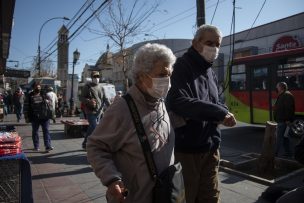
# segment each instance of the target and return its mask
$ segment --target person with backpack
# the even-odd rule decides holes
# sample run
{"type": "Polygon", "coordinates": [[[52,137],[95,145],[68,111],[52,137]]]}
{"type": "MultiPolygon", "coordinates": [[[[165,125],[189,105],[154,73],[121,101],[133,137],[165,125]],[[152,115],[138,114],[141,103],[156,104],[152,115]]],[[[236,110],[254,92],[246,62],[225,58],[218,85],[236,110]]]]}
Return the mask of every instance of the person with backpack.
{"type": "Polygon", "coordinates": [[[47,109],[51,104],[49,103],[51,103],[41,91],[41,87],[40,83],[34,83],[33,87],[34,87],[33,91],[31,91],[28,95],[27,100],[25,103],[24,115],[26,120],[26,122],[31,122],[32,126],[32,138],[35,152],[36,151],[40,151],[39,144],[39,135],[38,131],[40,126],[42,127],[45,150],[47,152],[48,152],[54,149],[51,144],[51,140],[49,130],[49,119],[51,118],[52,114],[51,109],[47,109]]]}

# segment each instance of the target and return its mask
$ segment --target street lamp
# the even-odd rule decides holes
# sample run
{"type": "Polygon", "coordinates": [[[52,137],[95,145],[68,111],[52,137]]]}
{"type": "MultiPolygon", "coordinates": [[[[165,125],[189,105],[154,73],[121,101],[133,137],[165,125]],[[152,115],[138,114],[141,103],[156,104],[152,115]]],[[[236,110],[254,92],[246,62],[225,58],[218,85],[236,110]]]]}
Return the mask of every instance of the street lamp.
{"type": "Polygon", "coordinates": [[[47,24],[49,21],[57,19],[70,20],[69,18],[65,17],[55,17],[51,18],[44,22],[41,27],[39,32],[38,47],[38,70],[39,72],[38,73],[40,77],[41,65],[41,58],[40,54],[41,56],[40,44],[41,32],[45,24],[47,24]]]}
{"type": "Polygon", "coordinates": [[[73,115],[74,113],[74,97],[73,93],[74,79],[74,71],[75,65],[78,60],[80,56],[80,53],[77,48],[73,53],[73,64],[72,73],[71,88],[70,106],[70,115],[73,115]]]}

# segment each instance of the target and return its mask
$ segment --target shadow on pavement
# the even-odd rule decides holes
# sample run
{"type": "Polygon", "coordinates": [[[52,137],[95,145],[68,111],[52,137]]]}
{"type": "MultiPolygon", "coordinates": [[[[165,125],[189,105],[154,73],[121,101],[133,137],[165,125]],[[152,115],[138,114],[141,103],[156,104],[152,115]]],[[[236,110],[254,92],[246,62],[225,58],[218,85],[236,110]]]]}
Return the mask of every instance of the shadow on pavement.
{"type": "Polygon", "coordinates": [[[54,153],[53,151],[49,153],[45,153],[44,151],[40,152],[40,153],[45,155],[40,156],[33,156],[29,158],[32,163],[35,164],[43,164],[48,163],[72,165],[89,165],[87,158],[85,153],[81,154],[79,154],[79,152],[83,152],[83,150],[76,150],[72,151],[58,153],[54,153]]]}
{"type": "Polygon", "coordinates": [[[76,169],[77,170],[63,172],[53,173],[46,174],[34,175],[32,177],[33,180],[37,180],[42,179],[56,177],[67,176],[81,174],[94,172],[93,171],[91,167],[84,167],[86,168],[76,169]]]}

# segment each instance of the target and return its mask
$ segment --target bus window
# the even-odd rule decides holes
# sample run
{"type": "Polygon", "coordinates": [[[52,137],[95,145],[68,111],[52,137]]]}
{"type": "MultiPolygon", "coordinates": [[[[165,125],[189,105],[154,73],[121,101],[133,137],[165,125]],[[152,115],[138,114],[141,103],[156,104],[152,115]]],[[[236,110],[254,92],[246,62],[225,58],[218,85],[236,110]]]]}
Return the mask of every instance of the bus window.
{"type": "Polygon", "coordinates": [[[266,67],[257,67],[259,68],[254,68],[253,75],[253,89],[256,90],[264,90],[268,89],[268,84],[267,80],[268,76],[268,68],[266,67]]]}
{"type": "Polygon", "coordinates": [[[236,65],[232,67],[231,74],[231,82],[230,86],[231,90],[245,90],[246,88],[246,80],[245,65],[243,64],[239,65],[236,65]]]}
{"type": "Polygon", "coordinates": [[[287,83],[289,89],[294,90],[300,89],[304,89],[304,61],[299,61],[301,62],[296,61],[298,62],[291,62],[287,64],[280,65],[278,66],[277,75],[278,81],[283,81],[287,83]]]}

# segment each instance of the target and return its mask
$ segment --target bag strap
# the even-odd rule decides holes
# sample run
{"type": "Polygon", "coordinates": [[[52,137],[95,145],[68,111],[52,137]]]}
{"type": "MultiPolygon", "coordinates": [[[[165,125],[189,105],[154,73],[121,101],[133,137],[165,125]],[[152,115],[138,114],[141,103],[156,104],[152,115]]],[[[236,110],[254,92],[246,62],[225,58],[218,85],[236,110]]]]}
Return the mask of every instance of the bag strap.
{"type": "Polygon", "coordinates": [[[149,170],[152,179],[156,179],[157,177],[157,169],[154,161],[149,142],[148,143],[148,138],[146,134],[139,114],[135,103],[133,99],[130,94],[127,94],[123,95],[123,97],[126,101],[128,105],[129,109],[131,113],[132,117],[137,133],[140,143],[141,143],[144,154],[149,170]]]}

